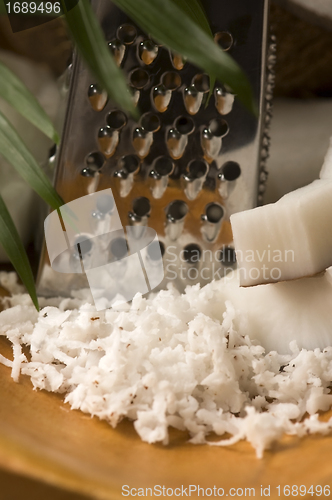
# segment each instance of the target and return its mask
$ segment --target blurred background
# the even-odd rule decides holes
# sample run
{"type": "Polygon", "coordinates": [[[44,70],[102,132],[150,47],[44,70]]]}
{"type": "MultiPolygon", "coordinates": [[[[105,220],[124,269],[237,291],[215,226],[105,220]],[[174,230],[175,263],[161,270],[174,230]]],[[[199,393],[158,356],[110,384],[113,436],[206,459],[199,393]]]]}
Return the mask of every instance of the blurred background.
{"type": "MultiPolygon", "coordinates": [[[[275,0],[271,6],[271,27],[277,38],[277,54],[274,117],[272,122],[268,185],[265,197],[265,203],[275,202],[285,193],[309,183],[317,177],[332,135],[332,5],[329,0],[275,0]]],[[[13,34],[7,16],[0,16],[0,60],[7,64],[26,84],[35,95],[51,118],[55,121],[60,101],[59,87],[57,81],[67,66],[71,55],[71,45],[63,20],[59,18],[28,30],[28,20],[23,16],[20,21],[23,31],[13,34]]],[[[27,186],[0,157],[0,191],[7,205],[32,258],[34,254],[32,236],[40,207],[38,200],[27,186]]],[[[24,498],[36,500],[83,500],[84,497],[57,489],[36,481],[0,471],[0,500],[19,500],[24,490],[24,498]]],[[[52,143],[0,99],[0,108],[17,129],[41,165],[46,161],[52,143]]],[[[1,269],[11,269],[10,264],[6,263],[6,257],[0,246],[1,269]]],[[[38,261],[34,258],[35,268],[38,261]]]]}

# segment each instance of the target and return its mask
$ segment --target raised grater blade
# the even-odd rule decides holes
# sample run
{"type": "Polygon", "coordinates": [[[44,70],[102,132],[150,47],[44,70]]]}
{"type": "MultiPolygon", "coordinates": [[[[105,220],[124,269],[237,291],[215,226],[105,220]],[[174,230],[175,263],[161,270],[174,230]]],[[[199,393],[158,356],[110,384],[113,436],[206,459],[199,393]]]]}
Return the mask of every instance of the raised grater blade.
{"type": "MultiPolygon", "coordinates": [[[[217,43],[234,57],[249,77],[259,109],[258,119],[250,114],[221,82],[217,82],[207,105],[210,88],[209,78],[194,66],[155,42],[109,1],[92,1],[110,48],[119,66],[124,69],[141,117],[138,123],[119,109],[98,86],[80,58],[75,55],[72,67],[69,95],[62,142],[56,158],[55,187],[66,203],[111,187],[122,227],[153,228],[157,233],[163,258],[165,277],[155,289],[165,288],[170,281],[181,291],[186,285],[205,284],[224,275],[236,266],[229,218],[232,213],[252,208],[261,202],[267,175],[265,167],[269,142],[267,130],[271,115],[275,43],[268,40],[268,0],[202,0],[217,43]]],[[[68,295],[71,290],[89,286],[84,272],[62,274],[52,269],[44,245],[39,274],[39,293],[47,295],[68,295]]],[[[96,218],[104,220],[106,212],[97,207],[98,196],[94,196],[96,207],[85,214],[85,239],[95,236],[96,218]]],[[[80,235],[71,230],[67,248],[74,248],[80,235]]],[[[123,268],[123,279],[130,279],[123,268]]]]}

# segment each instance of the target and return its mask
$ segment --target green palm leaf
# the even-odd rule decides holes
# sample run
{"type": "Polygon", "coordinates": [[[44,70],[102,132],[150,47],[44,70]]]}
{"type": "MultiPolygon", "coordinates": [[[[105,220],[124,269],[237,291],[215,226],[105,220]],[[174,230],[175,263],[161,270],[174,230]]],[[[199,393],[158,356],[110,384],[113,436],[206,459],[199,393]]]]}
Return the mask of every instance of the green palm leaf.
{"type": "Polygon", "coordinates": [[[53,208],[57,209],[63,204],[63,200],[56,192],[48,178],[41,169],[36,161],[25,145],[23,141],[9,122],[4,115],[0,112],[0,153],[16,170],[20,175],[37,193],[41,198],[53,208]]]}
{"type": "Polygon", "coordinates": [[[39,311],[39,306],[35,286],[34,279],[28,258],[15,226],[1,195],[0,196],[0,243],[9,257],[16,271],[26,288],[37,310],[39,311]]]}
{"type": "MultiPolygon", "coordinates": [[[[173,0],[175,4],[179,7],[199,26],[205,31],[205,33],[213,39],[213,34],[207,18],[203,8],[199,0],[173,0]]],[[[205,102],[207,107],[210,97],[212,96],[215,83],[215,77],[212,75],[210,75],[210,90],[208,100],[205,102]]]]}
{"type": "Polygon", "coordinates": [[[1,62],[0,63],[0,96],[4,99],[23,116],[57,144],[59,143],[59,137],[51,121],[37,100],[18,77],[1,62]]]}
{"type": "Polygon", "coordinates": [[[199,26],[212,38],[213,36],[210,26],[203,8],[199,0],[173,0],[174,3],[180,8],[199,26]]]}

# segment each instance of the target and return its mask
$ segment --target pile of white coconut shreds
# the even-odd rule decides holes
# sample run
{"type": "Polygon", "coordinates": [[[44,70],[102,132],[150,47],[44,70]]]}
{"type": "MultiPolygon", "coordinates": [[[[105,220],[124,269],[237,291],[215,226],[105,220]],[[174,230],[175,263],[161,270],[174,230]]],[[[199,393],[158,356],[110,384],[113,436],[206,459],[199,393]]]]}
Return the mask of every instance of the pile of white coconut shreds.
{"type": "Polygon", "coordinates": [[[5,300],[6,309],[0,313],[0,334],[12,341],[14,362],[0,356],[0,362],[11,368],[13,380],[18,381],[20,373],[30,376],[34,388],[63,393],[71,407],[107,420],[114,428],[123,417],[132,418],[136,430],[142,440],[152,443],[159,441],[167,445],[169,426],[189,431],[192,443],[226,446],[247,438],[255,449],[258,457],[262,457],[264,450],[285,433],[300,436],[315,432],[327,434],[332,427],[332,419],[328,422],[320,422],[317,411],[329,409],[332,403],[329,387],[332,376],[332,348],[310,350],[298,349],[294,341],[291,345],[292,354],[281,355],[276,352],[265,353],[262,347],[241,333],[241,327],[235,330],[234,321],[237,314],[230,301],[221,302],[220,293],[223,282],[214,282],[201,289],[197,286],[191,287],[182,295],[172,289],[163,291],[148,299],[137,295],[130,305],[126,304],[99,312],[83,298],[70,298],[39,299],[42,309],[38,314],[27,294],[20,294],[14,273],[0,273],[0,283],[12,292],[13,297],[5,300]],[[222,436],[226,433],[233,437],[209,442],[213,433],[222,436]],[[31,361],[22,352],[22,345],[30,346],[31,361]]]}

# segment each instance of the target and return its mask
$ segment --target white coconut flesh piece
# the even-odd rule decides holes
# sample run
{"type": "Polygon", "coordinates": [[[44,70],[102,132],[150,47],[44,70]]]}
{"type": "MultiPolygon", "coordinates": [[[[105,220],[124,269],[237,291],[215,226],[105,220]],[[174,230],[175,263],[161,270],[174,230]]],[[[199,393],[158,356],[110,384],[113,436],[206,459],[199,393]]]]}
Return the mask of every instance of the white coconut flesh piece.
{"type": "Polygon", "coordinates": [[[324,178],[315,181],[309,185],[287,194],[276,203],[231,215],[231,222],[240,276],[240,286],[247,286],[295,279],[320,273],[332,265],[332,153],[329,149],[321,174],[324,178]]]}
{"type": "Polygon", "coordinates": [[[224,289],[225,294],[236,310],[235,326],[265,348],[266,352],[275,351],[282,353],[290,353],[290,342],[295,341],[299,349],[323,349],[332,345],[332,267],[322,275],[290,281],[251,287],[239,287],[237,272],[224,289]]]}

